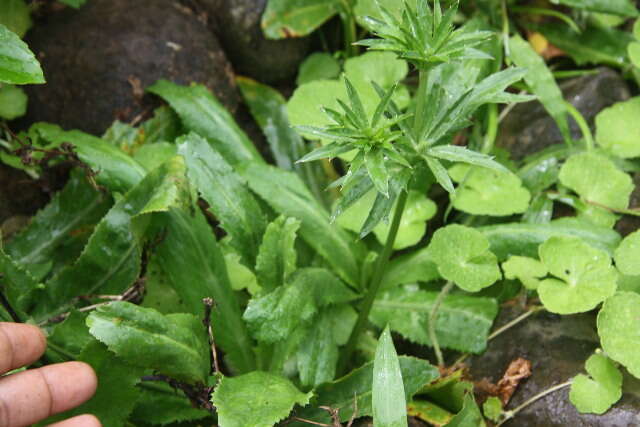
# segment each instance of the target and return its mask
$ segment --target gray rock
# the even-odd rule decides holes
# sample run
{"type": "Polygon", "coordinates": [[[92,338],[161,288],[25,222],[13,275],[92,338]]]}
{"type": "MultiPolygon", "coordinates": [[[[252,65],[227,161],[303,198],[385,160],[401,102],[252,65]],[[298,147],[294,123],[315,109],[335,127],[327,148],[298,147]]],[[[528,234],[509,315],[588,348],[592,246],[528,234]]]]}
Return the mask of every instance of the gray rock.
{"type": "Polygon", "coordinates": [[[208,13],[213,26],[222,44],[236,71],[240,74],[248,76],[264,83],[271,84],[282,82],[295,76],[299,65],[305,58],[310,45],[310,37],[275,40],[266,39],[261,28],[261,17],[266,5],[266,0],[198,0],[204,10],[208,13]]]}
{"type": "MultiPolygon", "coordinates": [[[[532,376],[521,382],[506,409],[512,409],[539,393],[555,385],[566,381],[580,373],[584,373],[584,362],[599,347],[595,324],[595,316],[591,314],[568,316],[559,316],[547,313],[539,313],[503,333],[490,342],[487,351],[483,355],[474,357],[470,360],[471,374],[475,380],[486,378],[495,383],[499,380],[510,362],[520,356],[532,362],[532,376]]],[[[634,427],[640,426],[640,381],[626,375],[624,381],[625,391],[622,398],[616,405],[603,415],[579,414],[569,400],[569,387],[550,394],[524,409],[512,420],[504,424],[505,427],[634,427]]],[[[504,309],[496,324],[502,324],[520,314],[514,309],[504,309]]]]}
{"type": "MultiPolygon", "coordinates": [[[[519,159],[539,151],[551,145],[563,142],[562,136],[555,122],[537,100],[518,105],[508,114],[502,124],[497,145],[508,150],[514,159],[519,159]]],[[[601,110],[630,97],[629,89],[625,81],[617,72],[607,68],[600,68],[598,74],[579,77],[565,81],[560,86],[563,92],[565,99],[575,106],[583,115],[593,130],[595,117],[601,110]]],[[[581,138],[581,133],[576,123],[570,118],[570,125],[572,136],[577,139],[581,138]]]]}

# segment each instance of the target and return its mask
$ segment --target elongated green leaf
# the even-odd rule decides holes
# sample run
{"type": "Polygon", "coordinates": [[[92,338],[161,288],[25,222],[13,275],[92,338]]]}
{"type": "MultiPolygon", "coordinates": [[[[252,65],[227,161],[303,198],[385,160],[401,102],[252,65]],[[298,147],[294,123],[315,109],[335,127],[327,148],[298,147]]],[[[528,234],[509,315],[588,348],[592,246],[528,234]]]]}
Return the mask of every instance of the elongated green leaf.
{"type": "Polygon", "coordinates": [[[81,229],[95,225],[105,214],[111,202],[110,198],[92,187],[81,173],[73,173],[69,181],[63,190],[55,195],[51,202],[32,219],[30,225],[22,232],[13,238],[6,248],[7,253],[11,255],[15,262],[28,268],[32,264],[45,263],[60,244],[73,233],[81,229]]]}
{"type": "Polygon", "coordinates": [[[605,301],[598,315],[597,322],[598,333],[603,350],[609,357],[625,366],[631,374],[640,379],[640,335],[637,328],[632,326],[637,323],[638,311],[640,304],[640,295],[633,292],[620,292],[605,301]]]}
{"type": "Polygon", "coordinates": [[[216,406],[218,415],[218,423],[223,427],[271,427],[288,415],[296,404],[304,406],[308,403],[313,393],[301,393],[288,379],[268,373],[256,371],[234,378],[224,377],[217,386],[211,402],[216,406]]]}
{"type": "Polygon", "coordinates": [[[14,33],[5,26],[0,23],[0,82],[4,83],[19,84],[34,84],[45,83],[45,81],[41,67],[34,55],[29,49],[27,45],[14,33]]]}
{"type": "Polygon", "coordinates": [[[547,224],[510,223],[477,228],[489,239],[492,252],[496,254],[500,260],[505,260],[511,255],[518,255],[532,257],[537,257],[538,246],[553,236],[576,236],[595,248],[603,250],[612,256],[621,239],[619,234],[609,228],[597,226],[570,218],[551,221],[547,224]]]}
{"type": "Polygon", "coordinates": [[[140,396],[134,409],[131,418],[135,425],[144,425],[148,424],[159,425],[164,425],[181,422],[199,420],[212,416],[209,412],[203,409],[194,408],[188,397],[181,392],[172,388],[170,385],[157,382],[153,384],[153,388],[140,388],[140,396]]]}
{"type": "Polygon", "coordinates": [[[261,209],[254,197],[242,181],[220,154],[198,135],[193,132],[177,141],[179,148],[179,153],[185,157],[187,165],[187,173],[190,180],[210,206],[211,210],[231,238],[231,244],[242,256],[247,265],[254,265],[259,245],[266,226],[266,222],[261,209]]]}
{"type": "Polygon", "coordinates": [[[492,157],[466,148],[452,145],[444,145],[432,148],[427,151],[428,155],[441,159],[456,162],[461,162],[492,169],[502,172],[510,173],[510,171],[498,162],[494,161],[492,157]]]}
{"type": "MultiPolygon", "coordinates": [[[[436,324],[436,335],[441,346],[464,352],[480,353],[486,349],[487,338],[498,311],[497,303],[494,299],[458,294],[453,294],[444,299],[439,309],[439,314],[436,324]]],[[[429,317],[438,293],[421,290],[414,285],[395,288],[382,294],[375,302],[369,319],[380,328],[387,323],[392,330],[398,332],[406,338],[414,342],[425,345],[431,345],[428,332],[429,317]]]]}
{"type": "Polygon", "coordinates": [[[258,280],[261,287],[268,292],[284,284],[288,276],[295,271],[296,267],[297,255],[295,248],[295,241],[300,222],[293,218],[286,218],[281,216],[267,226],[256,262],[256,272],[258,276],[258,280]]]}
{"type": "Polygon", "coordinates": [[[392,337],[388,326],[383,332],[379,340],[376,352],[373,369],[372,396],[372,407],[374,427],[407,427],[407,408],[403,382],[401,371],[397,354],[391,338],[392,337]]]}
{"type": "Polygon", "coordinates": [[[30,134],[56,145],[64,143],[72,143],[80,159],[91,167],[97,174],[95,178],[98,183],[105,186],[111,191],[126,192],[139,182],[148,172],[132,158],[123,151],[101,139],[77,130],[63,131],[59,126],[45,123],[37,123],[30,128],[30,134]]]}
{"type": "Polygon", "coordinates": [[[581,413],[588,413],[603,414],[622,397],[622,375],[613,362],[608,358],[601,354],[594,354],[586,361],[585,368],[591,378],[583,374],[577,375],[573,380],[569,396],[571,401],[581,413]]]}
{"type": "Polygon", "coordinates": [[[337,0],[269,0],[262,17],[261,25],[265,35],[269,38],[276,39],[295,37],[301,37],[310,33],[321,25],[340,10],[340,2],[337,0]]]}
{"type": "Polygon", "coordinates": [[[359,281],[357,258],[359,250],[351,237],[345,232],[329,223],[329,215],[324,209],[313,197],[295,174],[269,166],[256,163],[246,165],[241,173],[248,182],[250,188],[280,213],[290,217],[296,218],[301,221],[300,230],[301,237],[322,256],[326,259],[341,277],[354,287],[359,281]]]}
{"type": "Polygon", "coordinates": [[[208,340],[202,322],[193,315],[184,313],[163,315],[155,310],[137,306],[131,303],[118,301],[98,308],[89,315],[86,322],[91,334],[104,344],[119,357],[131,364],[143,368],[150,368],[180,380],[191,382],[205,382],[210,369],[208,340]]]}
{"type": "Polygon", "coordinates": [[[165,80],[160,80],[146,90],[159,96],[169,103],[178,114],[187,129],[193,131],[206,138],[211,145],[222,155],[227,162],[233,166],[245,161],[263,161],[261,156],[247,136],[238,126],[227,110],[218,102],[207,88],[201,85],[181,86],[165,80]]]}
{"type": "Polygon", "coordinates": [[[98,386],[95,395],[87,402],[74,409],[50,418],[45,421],[47,425],[78,415],[87,414],[92,414],[96,416],[104,427],[119,427],[124,425],[142,392],[136,385],[140,382],[140,378],[144,373],[144,369],[126,363],[108,350],[106,346],[94,340],[81,353],[78,360],[89,364],[94,370],[98,378],[98,386]]]}
{"type": "Polygon", "coordinates": [[[163,215],[166,226],[166,234],[162,243],[158,248],[158,256],[164,270],[170,279],[170,283],[191,313],[203,313],[202,298],[213,297],[216,307],[212,314],[212,325],[217,345],[225,352],[227,363],[233,372],[243,373],[253,370],[255,366],[252,343],[242,319],[239,303],[229,281],[225,263],[212,230],[203,215],[198,211],[191,214],[184,210],[174,209],[163,215]]]}
{"type": "Polygon", "coordinates": [[[613,14],[628,17],[633,17],[638,15],[638,12],[634,4],[631,0],[552,0],[553,3],[565,5],[594,12],[599,12],[609,14],[613,14]]]}
{"type": "Polygon", "coordinates": [[[176,157],[152,172],[120,200],[99,223],[79,259],[72,265],[62,270],[47,283],[48,300],[40,307],[39,314],[55,314],[66,311],[69,304],[73,303],[72,298],[83,295],[93,295],[97,293],[119,294],[132,284],[139,274],[140,266],[141,247],[137,233],[143,231],[146,225],[143,218],[135,218],[144,214],[168,210],[172,206],[180,204],[183,192],[185,166],[181,157],[176,157]]]}
{"type": "Polygon", "coordinates": [[[553,75],[542,58],[536,53],[529,43],[522,39],[519,35],[515,35],[509,40],[510,46],[511,57],[517,66],[527,69],[524,79],[533,92],[539,99],[542,104],[556,122],[565,141],[571,140],[567,115],[568,111],[561,91],[557,84],[553,75]]]}
{"type": "Polygon", "coordinates": [[[433,174],[436,180],[448,193],[453,194],[455,193],[455,189],[446,169],[437,159],[430,156],[423,156],[430,170],[433,174]]]}

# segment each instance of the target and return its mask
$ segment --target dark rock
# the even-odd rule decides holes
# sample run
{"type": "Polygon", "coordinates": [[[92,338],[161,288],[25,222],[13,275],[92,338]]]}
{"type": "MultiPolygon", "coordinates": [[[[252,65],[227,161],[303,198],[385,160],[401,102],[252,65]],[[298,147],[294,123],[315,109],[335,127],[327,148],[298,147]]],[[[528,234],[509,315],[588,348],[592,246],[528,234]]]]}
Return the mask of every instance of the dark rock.
{"type": "MultiPolygon", "coordinates": [[[[519,159],[539,151],[551,145],[564,142],[562,136],[555,122],[538,101],[534,101],[517,105],[506,117],[501,127],[497,145],[508,150],[514,159],[519,159]]],[[[560,86],[567,101],[571,102],[583,115],[593,130],[595,117],[601,110],[630,97],[629,89],[623,78],[616,72],[607,68],[600,68],[598,74],[579,77],[565,81],[560,86]]],[[[581,138],[581,133],[574,120],[569,118],[572,136],[577,139],[581,138]]]]}
{"type": "MultiPolygon", "coordinates": [[[[616,224],[615,228],[623,237],[639,229],[640,229],[640,217],[628,215],[624,215],[616,224]]],[[[631,193],[629,207],[631,209],[636,209],[640,208],[640,173],[635,173],[633,176],[634,191],[631,193]]]]}
{"type": "MultiPolygon", "coordinates": [[[[503,333],[490,342],[487,352],[470,360],[471,374],[475,380],[486,378],[495,383],[500,379],[510,362],[520,356],[532,362],[532,376],[519,385],[506,409],[512,409],[539,393],[555,385],[566,381],[580,373],[584,373],[584,363],[599,345],[595,324],[595,316],[591,314],[568,316],[559,316],[547,313],[539,313],[503,333]]],[[[514,419],[504,424],[506,427],[628,427],[640,425],[640,381],[627,375],[624,379],[625,391],[622,398],[616,405],[603,415],[579,414],[569,400],[569,387],[565,388],[550,394],[518,413],[514,419]]],[[[504,309],[496,323],[503,324],[520,314],[514,309],[504,309]]]]}
{"type": "Polygon", "coordinates": [[[213,26],[222,44],[236,71],[240,74],[248,76],[264,83],[271,84],[282,82],[295,76],[299,65],[305,58],[310,45],[309,37],[277,40],[266,39],[261,28],[261,17],[266,5],[267,0],[199,0],[204,10],[208,13],[213,26]]]}
{"type": "Polygon", "coordinates": [[[42,121],[54,122],[66,128],[76,128],[99,135],[116,119],[128,121],[149,110],[158,100],[142,93],[143,89],[162,77],[184,85],[195,82],[208,86],[228,109],[234,112],[239,102],[232,69],[215,37],[207,27],[192,11],[173,0],[92,0],[77,11],[69,9],[47,16],[46,21],[35,26],[26,39],[42,63],[48,84],[28,87],[29,106],[26,118],[21,124],[42,121]]]}

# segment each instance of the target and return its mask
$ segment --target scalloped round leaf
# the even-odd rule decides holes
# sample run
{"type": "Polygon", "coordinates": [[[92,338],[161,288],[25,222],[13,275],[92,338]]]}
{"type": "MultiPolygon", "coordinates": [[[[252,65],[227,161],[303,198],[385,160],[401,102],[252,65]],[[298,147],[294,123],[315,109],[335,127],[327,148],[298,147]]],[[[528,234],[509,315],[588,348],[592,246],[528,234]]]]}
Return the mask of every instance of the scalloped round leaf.
{"type": "Polygon", "coordinates": [[[442,277],[453,282],[465,291],[476,292],[491,285],[501,278],[501,273],[498,267],[496,256],[489,249],[489,241],[479,230],[455,224],[438,229],[434,234],[428,248],[430,258],[435,262],[442,277]]]}
{"type": "MultiPolygon", "coordinates": [[[[437,211],[437,207],[434,202],[421,193],[416,191],[409,191],[406,208],[403,214],[399,228],[398,234],[394,243],[394,250],[400,250],[415,245],[420,241],[426,232],[427,228],[427,221],[433,217],[437,211]]],[[[359,233],[374,203],[377,193],[375,189],[370,191],[352,205],[342,214],[337,218],[336,222],[342,227],[355,232],[359,233]]],[[[381,222],[374,228],[373,232],[380,243],[384,244],[388,235],[390,227],[390,223],[381,222]]]]}
{"type": "Polygon", "coordinates": [[[217,408],[218,424],[224,427],[271,427],[288,415],[296,404],[305,406],[313,395],[313,392],[305,393],[300,392],[290,381],[282,377],[265,372],[256,371],[236,377],[224,377],[220,382],[213,393],[212,402],[217,408]]]}
{"type": "Polygon", "coordinates": [[[554,278],[545,279],[539,285],[537,290],[542,303],[548,311],[560,314],[571,314],[589,311],[615,293],[617,286],[618,272],[611,264],[611,259],[606,252],[593,248],[579,238],[571,237],[552,237],[539,247],[539,254],[542,262],[554,278]]]}
{"type": "Polygon", "coordinates": [[[640,67],[640,43],[638,42],[631,42],[627,47],[627,51],[630,60],[635,67],[640,67]]]}
{"type": "Polygon", "coordinates": [[[625,366],[630,373],[640,379],[640,295],[632,292],[619,292],[606,300],[597,317],[597,328],[603,350],[609,357],[625,366]]]}
{"type": "Polygon", "coordinates": [[[6,85],[0,84],[0,119],[12,120],[22,116],[26,113],[28,98],[23,89],[13,85],[6,85]]]}
{"type": "Polygon", "coordinates": [[[511,256],[508,260],[502,263],[502,267],[506,279],[514,280],[515,279],[519,280],[528,289],[533,290],[537,289],[541,278],[547,275],[547,268],[539,261],[532,258],[521,256],[511,256]]]}
{"type": "Polygon", "coordinates": [[[576,192],[579,196],[587,201],[596,203],[614,209],[626,209],[629,203],[629,197],[634,187],[631,177],[622,171],[609,159],[601,155],[590,152],[584,152],[570,157],[561,168],[559,178],[562,184],[576,192]]]}
{"type": "Polygon", "coordinates": [[[622,375],[613,362],[608,358],[601,354],[594,354],[586,361],[585,368],[589,376],[582,374],[577,375],[574,379],[571,386],[569,397],[571,401],[580,413],[588,413],[603,414],[622,397],[622,375]]]}
{"type": "Polygon", "coordinates": [[[463,164],[458,164],[449,169],[449,173],[452,179],[460,184],[453,200],[453,206],[457,209],[475,215],[506,216],[527,211],[531,197],[530,192],[522,186],[522,182],[519,177],[512,173],[504,172],[482,167],[463,164]]]}
{"type": "MultiPolygon", "coordinates": [[[[640,121],[636,119],[640,116],[640,97],[636,97],[629,100],[617,103],[601,111],[596,117],[596,141],[602,148],[616,156],[624,158],[631,158],[640,156],[640,121]]],[[[640,43],[634,42],[629,45],[629,55],[633,61],[637,61],[640,66],[640,43]]]]}
{"type": "Polygon", "coordinates": [[[635,231],[624,238],[618,247],[615,251],[614,256],[616,266],[621,273],[632,276],[640,275],[640,231],[635,231]]]}
{"type": "Polygon", "coordinates": [[[333,55],[325,52],[317,52],[310,55],[304,60],[300,66],[296,82],[297,85],[301,85],[315,80],[332,79],[337,78],[340,72],[340,65],[333,55]]]}

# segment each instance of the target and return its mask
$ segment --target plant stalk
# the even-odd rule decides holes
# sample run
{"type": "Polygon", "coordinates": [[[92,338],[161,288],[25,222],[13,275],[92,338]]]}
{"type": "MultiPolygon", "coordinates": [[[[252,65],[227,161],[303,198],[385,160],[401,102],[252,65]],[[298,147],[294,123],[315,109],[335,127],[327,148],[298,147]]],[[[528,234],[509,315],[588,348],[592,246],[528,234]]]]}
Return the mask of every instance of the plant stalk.
{"type": "Polygon", "coordinates": [[[356,30],[355,19],[351,3],[347,0],[342,0],[342,9],[340,16],[343,26],[345,49],[345,54],[347,58],[356,56],[358,47],[353,44],[356,42],[356,30]]]}
{"type": "Polygon", "coordinates": [[[433,347],[439,367],[445,367],[444,360],[440,346],[437,338],[436,329],[436,323],[439,309],[442,303],[455,284],[449,280],[437,296],[431,311],[429,318],[428,330],[429,338],[433,347]]]}
{"type": "Polygon", "coordinates": [[[570,380],[563,383],[553,386],[548,389],[543,391],[529,399],[514,409],[504,412],[504,418],[495,427],[499,427],[509,420],[515,417],[517,413],[534,403],[538,400],[556,391],[571,385],[573,380],[570,380]]]}
{"type": "Polygon", "coordinates": [[[345,373],[348,363],[355,349],[358,340],[366,325],[372,307],[379,290],[396,238],[403,213],[405,209],[408,193],[402,190],[398,198],[389,232],[384,248],[377,261],[375,270],[367,289],[365,297],[360,307],[358,318],[343,352],[338,367],[338,373],[345,373]]]}
{"type": "Polygon", "coordinates": [[[414,118],[414,125],[415,139],[421,147],[422,145],[420,140],[422,131],[424,127],[424,120],[426,108],[426,102],[427,98],[426,93],[426,87],[428,79],[428,69],[420,69],[419,74],[419,84],[416,99],[416,106],[414,118]]]}

